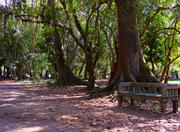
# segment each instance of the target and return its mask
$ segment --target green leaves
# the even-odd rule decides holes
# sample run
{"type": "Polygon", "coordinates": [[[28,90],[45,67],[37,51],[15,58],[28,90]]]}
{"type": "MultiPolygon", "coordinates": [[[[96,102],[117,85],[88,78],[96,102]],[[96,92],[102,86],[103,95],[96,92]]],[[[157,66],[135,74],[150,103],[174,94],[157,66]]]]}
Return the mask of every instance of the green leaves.
{"type": "Polygon", "coordinates": [[[78,0],[73,0],[72,5],[73,9],[77,7],[78,5],[78,0]]]}

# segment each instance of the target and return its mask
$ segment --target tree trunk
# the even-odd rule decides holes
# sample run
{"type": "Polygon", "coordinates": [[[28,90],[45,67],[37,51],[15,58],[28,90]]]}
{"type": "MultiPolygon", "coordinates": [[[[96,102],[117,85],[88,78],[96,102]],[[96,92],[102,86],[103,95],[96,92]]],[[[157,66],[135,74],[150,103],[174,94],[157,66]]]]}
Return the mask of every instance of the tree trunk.
{"type": "Polygon", "coordinates": [[[2,69],[0,65],[0,77],[2,77],[2,69]]]}
{"type": "Polygon", "coordinates": [[[28,71],[31,78],[34,78],[34,74],[32,73],[33,69],[32,71],[33,63],[33,57],[35,45],[36,34],[34,33],[37,32],[37,26],[35,25],[32,26],[32,24],[29,25],[33,28],[32,37],[33,35],[31,43],[30,56],[29,63],[30,61],[29,67],[29,71],[28,71]]]}
{"type": "Polygon", "coordinates": [[[140,43],[139,35],[137,30],[137,26],[136,5],[136,0],[116,0],[118,19],[118,48],[116,61],[117,65],[117,66],[113,67],[118,69],[113,70],[115,71],[115,75],[111,80],[109,87],[110,89],[108,90],[112,90],[112,87],[120,82],[136,82],[134,81],[141,82],[159,82],[153,75],[152,77],[150,71],[147,67],[144,61],[144,58],[141,50],[140,43]]]}
{"type": "Polygon", "coordinates": [[[165,79],[164,83],[168,83],[169,76],[169,72],[170,66],[169,64],[168,70],[167,68],[165,79]]]}
{"type": "Polygon", "coordinates": [[[116,77],[117,69],[117,64],[118,63],[114,62],[111,68],[111,71],[109,81],[110,82],[116,77]]]}
{"type": "Polygon", "coordinates": [[[94,66],[92,58],[92,55],[86,55],[86,60],[87,62],[86,63],[88,76],[88,80],[87,89],[94,89],[95,79],[94,70],[94,66]]]}
{"type": "Polygon", "coordinates": [[[49,72],[50,71],[46,70],[45,77],[45,79],[49,79],[49,72]]]}
{"type": "Polygon", "coordinates": [[[107,65],[106,65],[104,70],[103,71],[102,79],[106,79],[107,71],[107,65]]]}
{"type": "Polygon", "coordinates": [[[164,67],[162,74],[160,78],[161,83],[162,82],[164,78],[169,66],[171,65],[167,62],[164,67]]]}
{"type": "Polygon", "coordinates": [[[80,77],[82,72],[84,68],[85,63],[83,61],[83,63],[80,67],[80,69],[78,75],[80,77]]]}
{"type": "Polygon", "coordinates": [[[59,84],[69,85],[78,84],[83,84],[83,83],[79,78],[75,77],[75,76],[72,71],[70,67],[65,61],[63,52],[62,48],[62,44],[59,32],[58,31],[56,25],[57,21],[56,20],[55,1],[56,0],[48,0],[48,6],[52,8],[52,10],[51,14],[48,18],[50,21],[51,25],[52,25],[56,26],[54,28],[54,43],[53,41],[54,45],[55,55],[56,71],[57,71],[56,74],[56,83],[59,84]]]}
{"type": "Polygon", "coordinates": [[[22,68],[21,64],[17,64],[16,67],[16,73],[18,80],[22,80],[22,68]]]}
{"type": "Polygon", "coordinates": [[[6,75],[7,79],[10,79],[10,68],[8,67],[6,67],[7,71],[7,77],[6,75]]]}
{"type": "Polygon", "coordinates": [[[57,71],[57,78],[56,83],[59,84],[66,84],[70,85],[75,84],[82,84],[82,81],[73,74],[69,66],[65,63],[64,56],[62,49],[62,43],[61,45],[60,35],[57,29],[55,27],[54,32],[54,43],[55,55],[55,59],[57,71]]]}
{"type": "Polygon", "coordinates": [[[84,80],[88,80],[88,74],[87,67],[87,63],[85,66],[84,76],[84,80]]]}

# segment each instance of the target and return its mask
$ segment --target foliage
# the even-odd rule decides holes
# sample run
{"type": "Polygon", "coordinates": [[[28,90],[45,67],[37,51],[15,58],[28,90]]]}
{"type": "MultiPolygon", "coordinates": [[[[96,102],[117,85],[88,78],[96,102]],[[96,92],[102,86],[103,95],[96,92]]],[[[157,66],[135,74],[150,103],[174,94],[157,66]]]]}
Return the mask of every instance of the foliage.
{"type": "MultiPolygon", "coordinates": [[[[30,79],[40,79],[42,73],[45,74],[47,70],[51,75],[53,79],[56,79],[55,56],[55,52],[53,44],[54,39],[53,36],[53,23],[49,20],[54,20],[60,34],[63,48],[64,57],[66,62],[75,74],[82,79],[84,78],[87,57],[92,56],[92,63],[95,63],[94,68],[96,77],[100,77],[111,72],[111,67],[116,56],[115,49],[115,41],[117,37],[117,21],[116,6],[115,2],[109,1],[98,1],[96,0],[90,1],[72,0],[74,1],[55,0],[55,6],[51,7],[48,5],[53,1],[35,0],[31,1],[22,1],[12,2],[8,5],[1,6],[0,19],[0,27],[1,25],[0,34],[0,66],[10,67],[12,75],[16,76],[18,67],[23,76],[31,75],[30,79]]],[[[162,0],[158,1],[152,0],[137,0],[138,23],[137,28],[139,32],[142,45],[143,52],[148,65],[151,69],[153,73],[161,75],[162,71],[162,63],[164,66],[168,64],[168,57],[172,60],[180,55],[180,36],[179,34],[180,24],[178,20],[179,16],[179,8],[173,8],[174,6],[179,4],[179,2],[175,0],[162,0]],[[172,52],[168,55],[168,51],[172,52]]],[[[179,70],[179,59],[176,58],[171,65],[172,69],[179,70]]]]}

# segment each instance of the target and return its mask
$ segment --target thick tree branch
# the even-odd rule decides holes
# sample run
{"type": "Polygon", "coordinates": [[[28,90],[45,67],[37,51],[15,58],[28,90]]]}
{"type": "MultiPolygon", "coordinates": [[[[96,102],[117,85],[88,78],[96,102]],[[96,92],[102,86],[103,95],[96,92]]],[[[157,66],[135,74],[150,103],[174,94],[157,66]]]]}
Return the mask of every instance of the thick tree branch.
{"type": "MultiPolygon", "coordinates": [[[[81,48],[86,52],[84,47],[79,40],[75,35],[72,29],[65,26],[64,26],[67,31],[69,32],[73,39],[77,44],[77,45],[81,46],[79,47],[81,48]]],[[[84,32],[81,26],[79,21],[78,20],[75,9],[74,11],[72,12],[76,14],[73,14],[73,15],[75,22],[77,28],[81,34],[82,37],[84,33],[84,32]]],[[[66,6],[66,2],[62,0],[59,0],[62,5],[64,9],[66,14],[67,20],[70,20],[70,16],[67,10],[66,6]]]]}
{"type": "MultiPolygon", "coordinates": [[[[86,30],[85,28],[86,35],[88,33],[89,25],[90,20],[94,12],[95,13],[98,9],[99,11],[99,7],[100,8],[102,4],[107,3],[105,2],[100,2],[98,6],[92,10],[86,21],[86,30]]],[[[95,1],[94,5],[96,3],[95,1]]]]}
{"type": "Polygon", "coordinates": [[[50,21],[42,21],[27,19],[22,19],[23,22],[30,22],[40,24],[46,24],[50,25],[54,27],[57,27],[62,28],[68,31],[74,40],[77,44],[78,45],[84,50],[85,50],[84,46],[83,46],[73,32],[72,29],[66,27],[66,26],[58,24],[54,25],[51,25],[50,21]]]}
{"type": "Polygon", "coordinates": [[[23,17],[34,18],[38,19],[38,16],[30,15],[26,14],[28,15],[15,15],[15,17],[21,17],[19,18],[23,17]]]}
{"type": "Polygon", "coordinates": [[[151,37],[141,45],[142,48],[148,45],[151,41],[153,39],[158,35],[156,34],[160,34],[159,33],[164,31],[165,30],[173,30],[179,33],[180,33],[180,32],[177,28],[173,27],[168,27],[170,28],[165,28],[158,30],[157,30],[154,32],[153,33],[151,37]]]}
{"type": "Polygon", "coordinates": [[[71,35],[74,40],[77,44],[77,45],[81,46],[79,47],[81,48],[86,52],[85,48],[80,42],[73,32],[73,30],[69,28],[65,28],[67,31],[68,29],[68,31],[71,35]]]}
{"type": "Polygon", "coordinates": [[[178,57],[173,58],[170,62],[170,65],[172,63],[179,58],[180,58],[180,55],[176,56],[178,57]]]}
{"type": "Polygon", "coordinates": [[[172,27],[168,27],[170,28],[163,28],[166,29],[172,30],[172,29],[179,33],[180,35],[180,30],[176,29],[178,28],[172,27]]]}
{"type": "Polygon", "coordinates": [[[98,46],[95,46],[99,49],[97,49],[97,53],[95,54],[95,58],[93,64],[95,66],[97,62],[97,61],[99,58],[100,54],[99,50],[100,44],[100,30],[98,28],[98,33],[97,38],[98,36],[97,41],[96,45],[98,46]]]}
{"type": "Polygon", "coordinates": [[[82,37],[84,38],[85,34],[82,27],[81,26],[81,25],[77,17],[76,10],[74,8],[73,12],[73,16],[75,24],[82,37]]]}
{"type": "Polygon", "coordinates": [[[154,14],[147,22],[145,27],[140,35],[140,39],[142,37],[148,28],[148,27],[158,13],[163,10],[174,9],[180,7],[180,5],[176,5],[172,7],[159,7],[154,14]]]}

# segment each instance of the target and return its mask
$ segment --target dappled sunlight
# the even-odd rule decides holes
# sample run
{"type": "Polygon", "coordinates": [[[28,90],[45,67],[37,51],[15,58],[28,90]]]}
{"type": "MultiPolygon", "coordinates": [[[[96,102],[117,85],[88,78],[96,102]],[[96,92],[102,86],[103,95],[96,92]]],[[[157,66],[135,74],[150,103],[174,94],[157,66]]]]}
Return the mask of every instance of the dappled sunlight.
{"type": "Polygon", "coordinates": [[[18,128],[18,127],[17,125],[17,129],[11,130],[7,132],[37,132],[42,131],[47,127],[36,126],[32,127],[18,128]]]}
{"type": "Polygon", "coordinates": [[[168,84],[178,84],[179,87],[180,85],[180,81],[168,81],[168,84]]]}
{"type": "Polygon", "coordinates": [[[0,132],[102,132],[131,131],[144,132],[159,131],[180,131],[180,57],[180,0],[87,0],[0,0],[0,109],[0,132]]]}
{"type": "Polygon", "coordinates": [[[1,97],[3,98],[0,98],[1,101],[15,101],[17,99],[15,98],[9,98],[11,97],[7,98],[1,97]]]}
{"type": "Polygon", "coordinates": [[[79,117],[75,115],[71,115],[67,114],[69,115],[63,115],[59,118],[63,119],[72,120],[77,120],[79,117]]]}
{"type": "Polygon", "coordinates": [[[48,132],[54,130],[54,132],[63,131],[82,131],[87,130],[87,132],[96,131],[108,132],[111,131],[122,131],[133,130],[137,131],[146,130],[159,130],[159,128],[164,131],[167,130],[173,131],[179,129],[180,115],[176,114],[172,116],[170,114],[165,116],[160,113],[154,113],[150,111],[141,109],[133,109],[128,107],[120,108],[117,107],[117,101],[110,101],[111,98],[108,95],[102,98],[88,99],[88,95],[85,94],[84,87],[79,88],[73,86],[62,88],[50,88],[46,87],[42,88],[36,87],[26,87],[26,84],[20,85],[20,87],[8,84],[8,87],[3,86],[2,90],[0,84],[0,109],[1,107],[0,116],[0,130],[11,132],[48,132]],[[171,127],[172,129],[167,128],[171,127]]]}
{"type": "Polygon", "coordinates": [[[12,91],[8,94],[11,94],[12,97],[17,97],[23,95],[25,95],[25,92],[22,92],[12,91]]]}
{"type": "Polygon", "coordinates": [[[13,107],[17,106],[14,104],[1,104],[0,107],[9,107],[9,106],[13,107]]]}

